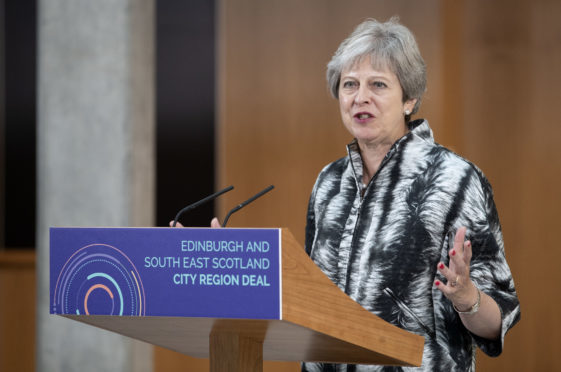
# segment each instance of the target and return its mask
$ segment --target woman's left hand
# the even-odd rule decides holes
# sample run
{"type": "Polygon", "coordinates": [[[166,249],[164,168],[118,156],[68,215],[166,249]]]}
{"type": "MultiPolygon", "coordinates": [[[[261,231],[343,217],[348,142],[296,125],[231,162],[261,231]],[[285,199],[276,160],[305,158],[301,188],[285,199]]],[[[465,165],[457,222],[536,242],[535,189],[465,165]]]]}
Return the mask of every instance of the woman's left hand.
{"type": "Polygon", "coordinates": [[[445,277],[447,282],[443,283],[438,280],[434,281],[437,287],[454,305],[459,311],[467,311],[477,302],[478,296],[478,290],[470,279],[470,263],[472,255],[471,241],[465,241],[466,227],[460,227],[455,234],[453,247],[448,251],[450,259],[448,268],[443,262],[438,263],[438,271],[445,277]]]}

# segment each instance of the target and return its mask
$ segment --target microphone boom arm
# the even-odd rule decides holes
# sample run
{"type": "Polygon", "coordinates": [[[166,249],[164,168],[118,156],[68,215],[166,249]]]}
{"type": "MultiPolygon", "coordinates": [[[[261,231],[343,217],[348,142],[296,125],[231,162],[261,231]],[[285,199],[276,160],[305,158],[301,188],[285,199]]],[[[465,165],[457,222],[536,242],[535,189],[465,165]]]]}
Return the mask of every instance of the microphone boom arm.
{"type": "Polygon", "coordinates": [[[229,186],[225,188],[196,202],[185,207],[178,212],[175,218],[173,223],[173,227],[176,227],[177,222],[179,218],[182,214],[203,204],[233,189],[235,187],[231,186],[229,186]]]}
{"type": "Polygon", "coordinates": [[[271,185],[266,188],[258,193],[247,200],[239,204],[230,210],[224,220],[222,227],[226,227],[226,225],[231,215],[239,210],[248,204],[252,202],[266,193],[270,191],[274,188],[274,185],[271,185]]]}

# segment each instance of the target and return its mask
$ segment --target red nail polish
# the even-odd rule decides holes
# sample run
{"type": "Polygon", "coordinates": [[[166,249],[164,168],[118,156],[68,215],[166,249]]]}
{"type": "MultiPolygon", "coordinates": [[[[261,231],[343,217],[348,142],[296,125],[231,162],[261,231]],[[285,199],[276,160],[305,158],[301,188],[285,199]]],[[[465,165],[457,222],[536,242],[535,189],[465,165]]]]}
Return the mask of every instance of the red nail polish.
{"type": "Polygon", "coordinates": [[[440,285],[440,281],[436,280],[435,283],[436,286],[439,286],[440,285]]]}
{"type": "Polygon", "coordinates": [[[457,253],[456,252],[455,250],[452,250],[450,254],[453,256],[457,253]]]}
{"type": "Polygon", "coordinates": [[[444,269],[444,264],[442,263],[440,263],[439,266],[440,269],[444,269]]]}

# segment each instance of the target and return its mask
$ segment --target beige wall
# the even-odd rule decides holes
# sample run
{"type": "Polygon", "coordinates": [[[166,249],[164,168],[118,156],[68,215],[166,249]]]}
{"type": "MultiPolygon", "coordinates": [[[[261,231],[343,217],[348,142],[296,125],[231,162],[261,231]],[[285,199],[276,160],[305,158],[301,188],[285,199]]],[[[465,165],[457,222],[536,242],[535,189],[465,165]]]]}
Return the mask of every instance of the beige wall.
{"type": "Polygon", "coordinates": [[[36,321],[35,317],[36,305],[36,284],[35,261],[35,252],[31,250],[0,250],[0,371],[13,371],[30,372],[35,370],[35,346],[36,342],[35,331],[36,321]]]}
{"type": "Polygon", "coordinates": [[[415,33],[428,66],[429,89],[423,103],[421,115],[429,120],[439,142],[455,150],[481,167],[493,184],[504,231],[507,253],[522,304],[522,321],[507,335],[504,354],[495,360],[482,355],[478,359],[479,371],[542,370],[561,369],[561,363],[554,351],[561,349],[561,295],[555,275],[561,252],[556,232],[559,221],[561,177],[561,125],[557,111],[561,97],[561,27],[558,21],[561,10],[561,2],[544,0],[510,1],[417,1],[259,0],[223,0],[221,4],[219,63],[218,187],[234,183],[237,189],[220,200],[219,216],[223,217],[227,209],[272,182],[278,187],[269,195],[231,218],[230,226],[288,226],[302,243],[307,199],[316,176],[322,166],[344,154],[344,145],[351,139],[341,126],[336,102],[329,97],[324,80],[325,65],[341,40],[365,17],[374,17],[383,20],[395,14],[415,33]]]}
{"type": "Polygon", "coordinates": [[[463,143],[465,154],[481,166],[494,186],[508,251],[507,256],[514,274],[522,307],[522,321],[507,338],[505,352],[501,358],[493,361],[482,359],[482,365],[504,370],[560,370],[561,364],[557,355],[561,347],[561,323],[557,310],[561,305],[561,293],[556,276],[557,264],[561,258],[560,244],[557,235],[561,205],[559,191],[561,184],[561,130],[559,116],[556,112],[561,100],[561,27],[558,22],[561,11],[561,1],[544,1],[489,2],[482,1],[467,1],[464,9],[462,45],[463,143]]]}

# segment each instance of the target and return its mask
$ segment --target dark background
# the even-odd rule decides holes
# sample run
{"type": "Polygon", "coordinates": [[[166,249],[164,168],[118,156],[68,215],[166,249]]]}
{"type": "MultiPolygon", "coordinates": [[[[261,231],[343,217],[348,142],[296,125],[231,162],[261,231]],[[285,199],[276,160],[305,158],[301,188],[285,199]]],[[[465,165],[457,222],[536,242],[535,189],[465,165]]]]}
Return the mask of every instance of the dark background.
{"type": "Polygon", "coordinates": [[[3,61],[4,91],[4,103],[5,111],[3,116],[4,143],[3,154],[4,164],[0,164],[3,169],[4,181],[4,203],[3,217],[4,221],[4,243],[5,247],[35,247],[36,192],[36,66],[37,44],[36,32],[37,8],[35,0],[7,0],[1,2],[4,18],[2,36],[4,47],[3,61]]]}
{"type": "MultiPolygon", "coordinates": [[[[157,165],[156,226],[166,226],[181,208],[213,192],[214,186],[214,137],[215,53],[215,5],[213,1],[201,0],[161,0],[156,2],[156,101],[157,165]]],[[[36,198],[36,155],[37,75],[37,4],[36,0],[1,0],[0,5],[0,54],[2,71],[0,75],[0,109],[4,107],[0,128],[4,133],[4,137],[0,167],[0,176],[4,176],[4,186],[0,191],[4,206],[2,211],[4,239],[0,244],[10,248],[33,248],[35,244],[36,198]]],[[[189,226],[207,226],[213,214],[213,203],[209,203],[182,217],[180,221],[189,226]]]]}
{"type": "MultiPolygon", "coordinates": [[[[212,193],[214,186],[214,114],[215,76],[215,5],[213,1],[201,0],[161,0],[157,2],[157,48],[156,73],[157,117],[157,226],[166,226],[175,216],[180,209],[212,193]]],[[[199,207],[185,215],[179,220],[184,224],[190,226],[208,226],[213,214],[213,202],[199,207]]]]}

